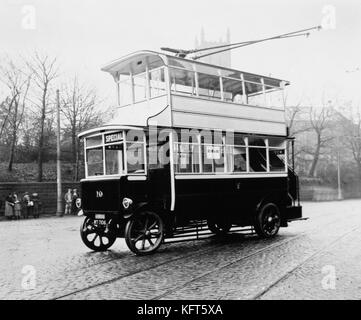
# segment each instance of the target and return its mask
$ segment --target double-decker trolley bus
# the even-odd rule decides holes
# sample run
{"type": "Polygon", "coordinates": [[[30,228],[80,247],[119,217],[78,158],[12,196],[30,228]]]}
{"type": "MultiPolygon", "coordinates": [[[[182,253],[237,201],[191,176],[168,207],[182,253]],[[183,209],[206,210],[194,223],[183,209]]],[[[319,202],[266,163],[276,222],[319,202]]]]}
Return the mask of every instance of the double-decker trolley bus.
{"type": "Polygon", "coordinates": [[[153,253],[165,241],[186,235],[191,230],[207,230],[220,235],[225,234],[233,228],[250,227],[261,237],[267,238],[275,236],[281,227],[287,227],[288,222],[302,218],[302,208],[299,202],[298,179],[293,170],[293,138],[288,135],[282,98],[282,91],[290,82],[281,79],[250,73],[157,52],[139,51],[110,63],[101,69],[112,76],[115,82],[118,102],[111,120],[106,125],[83,132],[78,137],[84,140],[85,162],[85,178],[81,180],[82,204],[85,220],[81,227],[81,237],[86,246],[96,251],[104,251],[112,246],[117,237],[124,237],[129,249],[139,255],[153,253]]]}

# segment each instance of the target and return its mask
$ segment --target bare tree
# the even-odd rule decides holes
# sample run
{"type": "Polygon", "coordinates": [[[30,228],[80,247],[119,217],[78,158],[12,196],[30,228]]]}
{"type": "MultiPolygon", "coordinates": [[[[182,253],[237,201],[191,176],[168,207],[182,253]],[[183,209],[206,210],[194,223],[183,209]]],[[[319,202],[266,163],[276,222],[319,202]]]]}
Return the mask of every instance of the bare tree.
{"type": "Polygon", "coordinates": [[[317,165],[320,157],[321,151],[333,137],[325,134],[326,130],[330,127],[330,121],[333,114],[333,109],[323,104],[321,108],[310,107],[308,117],[311,129],[315,133],[316,137],[315,142],[315,147],[313,148],[308,147],[304,150],[312,155],[313,159],[309,171],[309,176],[314,178],[315,174],[317,165]]]}
{"type": "Polygon", "coordinates": [[[37,53],[35,53],[31,60],[27,63],[29,68],[33,74],[33,80],[37,91],[35,94],[35,105],[40,113],[39,120],[38,149],[38,181],[41,182],[43,177],[44,136],[44,132],[46,123],[47,116],[51,110],[50,100],[50,96],[52,87],[51,87],[54,80],[58,75],[57,61],[56,58],[51,58],[47,55],[42,56],[37,53]]]}
{"type": "Polygon", "coordinates": [[[358,175],[359,180],[361,181],[361,116],[359,108],[353,109],[352,102],[347,105],[347,110],[343,109],[339,112],[337,114],[340,120],[342,128],[342,138],[346,143],[352,154],[353,159],[356,164],[358,175]]]}
{"type": "Polygon", "coordinates": [[[78,133],[92,126],[100,124],[101,120],[100,114],[96,107],[99,102],[95,90],[79,83],[76,75],[69,84],[64,86],[64,89],[62,93],[61,104],[61,112],[65,118],[66,129],[70,132],[72,151],[72,161],[74,165],[74,179],[78,181],[79,175],[79,165],[80,149],[77,137],[78,133]]]}
{"type": "Polygon", "coordinates": [[[8,99],[3,104],[3,109],[5,104],[6,115],[3,121],[0,134],[2,135],[4,129],[7,124],[11,132],[10,137],[10,147],[8,167],[8,171],[12,171],[18,135],[19,127],[21,126],[24,114],[26,101],[32,76],[24,74],[22,67],[18,68],[13,61],[10,60],[5,64],[0,67],[1,75],[1,80],[9,90],[8,99]]]}

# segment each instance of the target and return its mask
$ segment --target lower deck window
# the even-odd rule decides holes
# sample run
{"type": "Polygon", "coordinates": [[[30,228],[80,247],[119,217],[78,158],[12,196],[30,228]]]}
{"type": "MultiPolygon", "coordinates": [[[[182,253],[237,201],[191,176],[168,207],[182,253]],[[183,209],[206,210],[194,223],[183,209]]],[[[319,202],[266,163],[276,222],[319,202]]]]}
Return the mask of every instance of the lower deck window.
{"type": "Polygon", "coordinates": [[[256,148],[250,147],[249,150],[249,161],[250,171],[257,172],[266,172],[267,170],[267,157],[266,152],[267,152],[266,148],[256,148]]]}
{"type": "Polygon", "coordinates": [[[125,134],[121,131],[119,132],[109,132],[93,137],[86,138],[85,144],[86,152],[86,172],[88,177],[92,176],[105,175],[111,176],[113,175],[145,173],[146,172],[145,163],[145,148],[144,139],[141,138],[133,139],[125,144],[124,140],[125,134]],[[96,142],[98,145],[93,147],[96,142]]]}
{"type": "Polygon", "coordinates": [[[285,153],[285,139],[275,138],[264,139],[259,137],[242,137],[236,136],[234,141],[228,141],[225,136],[223,144],[195,143],[174,143],[175,172],[180,173],[203,173],[207,174],[222,173],[281,172],[286,172],[285,153]]]}
{"type": "Polygon", "coordinates": [[[284,164],[285,158],[285,150],[283,149],[271,149],[270,147],[269,151],[269,155],[270,171],[275,172],[281,172],[285,170],[285,162],[284,164]]]}
{"type": "Polygon", "coordinates": [[[86,155],[88,174],[90,176],[102,175],[104,174],[103,161],[103,151],[101,146],[100,148],[96,148],[87,150],[86,155]]]}
{"type": "Polygon", "coordinates": [[[175,144],[175,162],[176,172],[189,173],[200,173],[199,148],[198,144],[185,143],[175,144]]]}
{"type": "Polygon", "coordinates": [[[105,156],[106,174],[109,175],[113,175],[120,174],[123,170],[123,145],[121,144],[117,144],[115,145],[106,145],[105,148],[105,156]]]}
{"type": "Polygon", "coordinates": [[[144,144],[142,143],[127,143],[127,172],[130,173],[144,173],[145,171],[145,166],[144,159],[145,161],[144,152],[144,144]]]}
{"type": "Polygon", "coordinates": [[[246,172],[247,170],[247,155],[246,148],[241,146],[227,146],[226,149],[227,149],[226,156],[227,171],[230,172],[246,172]]]}

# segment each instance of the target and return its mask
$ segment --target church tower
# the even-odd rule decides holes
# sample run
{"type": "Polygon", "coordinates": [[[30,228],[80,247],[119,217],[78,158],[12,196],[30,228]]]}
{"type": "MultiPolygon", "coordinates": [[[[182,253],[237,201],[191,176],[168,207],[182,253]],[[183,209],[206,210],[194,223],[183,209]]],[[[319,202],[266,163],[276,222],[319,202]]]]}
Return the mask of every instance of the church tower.
{"type": "MultiPolygon", "coordinates": [[[[228,27],[226,33],[226,38],[224,41],[221,37],[218,41],[212,41],[206,40],[206,37],[205,32],[203,27],[202,26],[200,34],[200,38],[196,37],[195,40],[195,49],[202,49],[204,48],[216,46],[230,44],[230,30],[228,27]]],[[[198,61],[201,61],[207,63],[221,66],[226,67],[231,67],[231,53],[230,51],[226,51],[221,53],[220,53],[203,58],[202,58],[198,61]]]]}

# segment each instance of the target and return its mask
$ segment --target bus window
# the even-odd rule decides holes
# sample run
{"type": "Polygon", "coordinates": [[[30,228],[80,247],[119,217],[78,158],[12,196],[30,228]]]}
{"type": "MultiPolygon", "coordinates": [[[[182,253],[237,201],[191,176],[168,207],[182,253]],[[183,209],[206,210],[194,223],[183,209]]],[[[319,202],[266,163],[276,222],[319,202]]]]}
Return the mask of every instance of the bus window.
{"type": "Polygon", "coordinates": [[[129,76],[128,76],[124,79],[119,81],[119,105],[121,106],[128,105],[133,103],[132,96],[132,88],[131,81],[129,76]]]}
{"type": "Polygon", "coordinates": [[[199,96],[213,98],[221,99],[220,78],[219,76],[211,75],[208,74],[198,73],[198,84],[199,88],[198,90],[199,96]]]}
{"type": "Polygon", "coordinates": [[[269,149],[269,163],[270,171],[275,172],[273,171],[279,172],[280,171],[284,172],[286,170],[285,163],[285,140],[281,138],[270,138],[268,139],[269,149]]]}
{"type": "Polygon", "coordinates": [[[267,170],[267,157],[266,153],[267,151],[265,143],[263,139],[255,137],[249,137],[249,159],[250,171],[257,172],[266,172],[267,170]]]}
{"type": "Polygon", "coordinates": [[[199,147],[197,144],[185,143],[175,143],[175,156],[176,172],[183,173],[199,173],[199,147]]]}
{"type": "Polygon", "coordinates": [[[134,84],[134,92],[135,102],[138,102],[146,100],[146,73],[142,73],[137,75],[136,74],[133,78],[134,84]]]}
{"type": "Polygon", "coordinates": [[[260,106],[265,106],[265,98],[263,94],[263,88],[262,84],[253,83],[247,82],[245,82],[245,86],[248,99],[248,103],[249,105],[260,106]]]}
{"type": "Polygon", "coordinates": [[[243,95],[242,86],[242,82],[241,80],[225,78],[221,78],[223,79],[223,84],[224,100],[228,102],[242,103],[242,93],[243,95]]]}
{"type": "Polygon", "coordinates": [[[123,144],[115,144],[111,145],[106,145],[105,148],[105,157],[106,171],[106,175],[114,175],[122,173],[123,169],[123,144]]]}
{"type": "Polygon", "coordinates": [[[155,97],[165,94],[166,88],[165,83],[164,72],[164,68],[157,68],[159,69],[151,70],[149,71],[150,87],[150,94],[152,98],[155,97]]]}
{"type": "Polygon", "coordinates": [[[270,169],[270,171],[274,172],[276,171],[277,172],[281,171],[284,172],[286,168],[285,167],[284,157],[285,155],[285,150],[283,149],[274,149],[270,148],[269,151],[269,159],[270,165],[269,163],[270,169]]]}
{"type": "Polygon", "coordinates": [[[171,87],[171,91],[184,94],[192,95],[196,95],[195,77],[195,73],[192,71],[185,70],[172,68],[169,68],[171,87]]]}
{"type": "Polygon", "coordinates": [[[100,147],[99,148],[89,149],[86,151],[87,171],[87,175],[89,176],[102,175],[104,174],[103,167],[103,149],[104,148],[100,147]]]}
{"type": "Polygon", "coordinates": [[[102,137],[103,136],[99,135],[98,136],[86,138],[86,147],[93,147],[98,146],[102,144],[102,137]]]}
{"type": "Polygon", "coordinates": [[[130,173],[145,173],[145,166],[144,147],[144,143],[142,142],[130,142],[128,143],[127,144],[127,172],[130,173]]]}
{"type": "Polygon", "coordinates": [[[225,166],[224,159],[224,147],[220,145],[217,145],[205,144],[203,145],[202,146],[202,154],[203,152],[202,160],[202,164],[203,172],[206,173],[224,172],[224,164],[225,166]]]}
{"type": "Polygon", "coordinates": [[[246,159],[246,147],[238,146],[226,146],[227,171],[232,173],[233,172],[246,172],[247,168],[246,159]]]}
{"type": "Polygon", "coordinates": [[[266,99],[266,103],[268,107],[273,108],[284,109],[283,104],[284,106],[284,101],[283,90],[278,89],[271,87],[267,87],[266,85],[265,90],[266,88],[266,93],[265,95],[266,99]]]}

